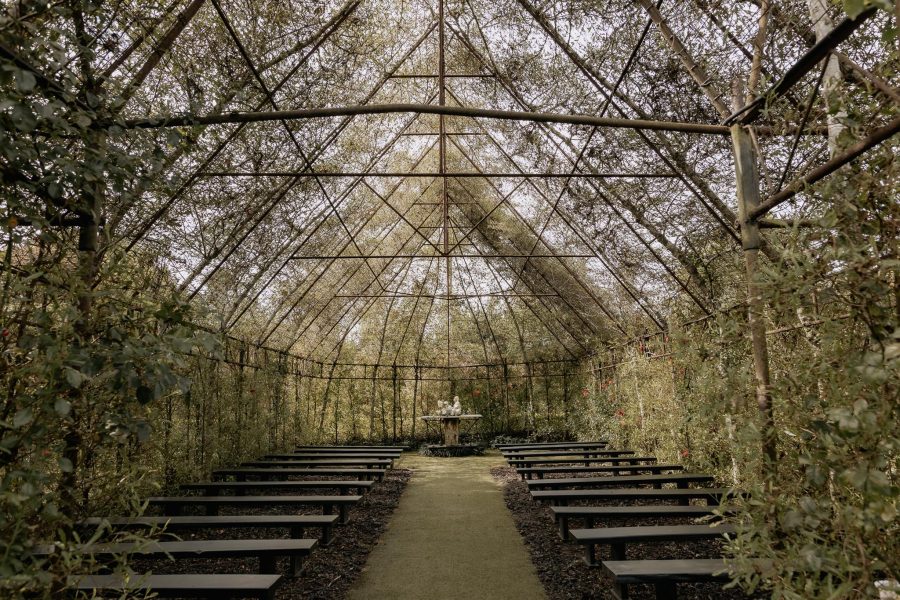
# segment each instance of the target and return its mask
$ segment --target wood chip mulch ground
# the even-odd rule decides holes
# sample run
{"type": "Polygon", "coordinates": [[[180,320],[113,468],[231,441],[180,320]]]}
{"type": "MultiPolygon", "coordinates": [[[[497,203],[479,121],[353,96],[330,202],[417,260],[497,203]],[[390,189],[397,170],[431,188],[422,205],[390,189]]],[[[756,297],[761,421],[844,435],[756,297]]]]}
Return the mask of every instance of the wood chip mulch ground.
{"type": "MultiPolygon", "coordinates": [[[[411,476],[409,469],[395,469],[388,471],[383,481],[376,483],[366,495],[351,509],[350,522],[336,526],[332,543],[328,546],[318,546],[309,558],[305,559],[301,576],[296,578],[286,578],[277,595],[277,600],[338,600],[343,598],[365,565],[369,553],[378,542],[411,476]]],[[[173,573],[258,573],[257,559],[198,559],[167,561],[135,560],[131,568],[141,572],[151,571],[158,574],[173,573]]],[[[246,529],[208,530],[192,535],[184,535],[181,539],[262,539],[289,538],[287,530],[248,528],[246,529]]],[[[250,511],[244,510],[239,514],[279,514],[279,509],[274,507],[267,510],[259,509],[250,511]]],[[[279,559],[279,572],[288,573],[288,559],[279,559]]],[[[321,514],[315,508],[292,512],[292,514],[321,514]]],[[[229,514],[231,509],[223,508],[220,514],[229,514]]]]}
{"type": "MultiPolygon", "coordinates": [[[[491,470],[492,477],[503,486],[506,505],[512,513],[517,528],[525,541],[548,597],[552,600],[601,600],[612,599],[611,580],[603,574],[601,569],[588,567],[583,561],[583,548],[575,544],[563,542],[558,534],[551,511],[547,506],[532,500],[525,483],[521,481],[515,470],[509,467],[496,467],[491,470]]],[[[629,546],[629,559],[668,559],[713,558],[721,555],[721,543],[708,540],[688,543],[638,544],[629,546]]],[[[747,600],[748,596],[736,590],[726,590],[714,582],[693,584],[679,584],[678,593],[679,600],[736,599],[747,600]]],[[[685,519],[628,519],[595,524],[595,526],[664,525],[689,524],[685,519]]],[[[631,598],[639,600],[656,598],[651,586],[630,586],[631,598]]],[[[598,550],[598,558],[605,558],[603,550],[598,550]]]]}

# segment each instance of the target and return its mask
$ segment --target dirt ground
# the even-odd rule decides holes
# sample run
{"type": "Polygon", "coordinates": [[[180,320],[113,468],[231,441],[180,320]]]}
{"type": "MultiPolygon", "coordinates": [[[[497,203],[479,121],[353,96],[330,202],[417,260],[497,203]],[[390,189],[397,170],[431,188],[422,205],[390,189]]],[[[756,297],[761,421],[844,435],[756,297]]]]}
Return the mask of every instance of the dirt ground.
{"type": "MultiPolygon", "coordinates": [[[[411,471],[400,467],[387,472],[384,481],[375,484],[371,489],[352,509],[350,523],[336,526],[332,543],[328,547],[320,546],[304,562],[302,576],[295,578],[286,578],[277,595],[278,600],[338,600],[346,597],[347,591],[360,574],[372,549],[376,546],[410,479],[411,471]]],[[[151,570],[155,573],[258,573],[257,559],[236,559],[197,559],[172,561],[156,560],[135,561],[133,568],[145,572],[151,570]]],[[[182,539],[243,539],[286,538],[290,536],[286,530],[253,528],[245,529],[205,530],[194,535],[182,536],[182,539]]],[[[241,510],[239,514],[280,514],[285,508],[272,507],[271,509],[241,510]]],[[[292,514],[321,514],[314,506],[305,510],[292,510],[292,514]]],[[[279,566],[280,572],[288,572],[287,559],[281,559],[279,566]]],[[[229,514],[230,508],[223,508],[220,514],[229,514]]]]}
{"type": "MultiPolygon", "coordinates": [[[[517,529],[525,540],[539,576],[550,600],[601,600],[612,599],[610,579],[603,574],[601,569],[588,567],[582,560],[583,552],[580,546],[562,541],[558,534],[552,514],[547,506],[533,501],[525,483],[521,481],[514,469],[505,466],[492,469],[492,476],[503,485],[506,505],[513,514],[517,529]]],[[[720,542],[706,540],[686,543],[638,544],[629,547],[629,559],[662,559],[713,558],[721,555],[720,542]]],[[[714,583],[679,584],[678,593],[679,600],[736,599],[746,600],[748,596],[736,590],[726,590],[714,583]]],[[[607,526],[689,524],[685,519],[630,519],[626,521],[606,521],[607,526]]],[[[634,600],[654,599],[655,595],[652,586],[630,586],[634,600]]],[[[601,560],[605,557],[601,550],[597,555],[601,560]]],[[[604,525],[598,521],[595,526],[604,525]]]]}

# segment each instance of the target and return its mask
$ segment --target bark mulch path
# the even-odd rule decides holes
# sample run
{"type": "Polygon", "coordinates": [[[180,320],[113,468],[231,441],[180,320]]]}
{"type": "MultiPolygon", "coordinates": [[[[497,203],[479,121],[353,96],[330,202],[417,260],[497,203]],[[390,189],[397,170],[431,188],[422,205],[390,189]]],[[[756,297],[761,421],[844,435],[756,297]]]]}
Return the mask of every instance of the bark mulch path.
{"type": "MultiPolygon", "coordinates": [[[[548,596],[552,600],[604,600],[613,598],[611,593],[612,581],[598,568],[590,568],[582,562],[583,548],[576,544],[563,542],[559,536],[549,507],[533,501],[525,483],[521,481],[515,470],[509,467],[498,467],[491,470],[492,476],[503,486],[506,505],[512,513],[518,530],[524,539],[548,596]]],[[[713,558],[722,554],[719,541],[654,544],[635,544],[629,546],[629,559],[666,559],[713,558]]],[[[693,584],[679,584],[679,599],[690,600],[711,599],[746,600],[748,596],[736,590],[726,590],[714,582],[693,584]]],[[[609,526],[690,524],[686,519],[631,519],[627,521],[618,520],[605,522],[609,526]]],[[[630,586],[631,596],[635,600],[656,598],[651,586],[630,586]]],[[[597,555],[602,560],[606,556],[601,548],[597,555]]],[[[599,521],[594,526],[603,526],[599,521]]]]}
{"type": "MultiPolygon", "coordinates": [[[[384,481],[377,483],[351,510],[349,523],[336,526],[331,545],[317,547],[309,558],[305,559],[301,576],[296,578],[285,577],[277,595],[278,600],[338,600],[343,598],[364,567],[370,552],[376,545],[410,478],[411,472],[407,469],[396,468],[387,472],[384,481]]],[[[169,561],[159,560],[133,560],[133,570],[158,574],[179,573],[258,573],[257,559],[196,559],[169,561]]],[[[184,535],[181,539],[262,539],[289,538],[287,530],[254,528],[247,529],[205,530],[193,535],[184,535]]],[[[242,510],[239,514],[279,514],[284,508],[274,507],[270,509],[242,510]]],[[[279,572],[286,573],[288,569],[288,559],[279,559],[279,572]]],[[[294,511],[290,514],[320,514],[315,508],[308,510],[294,511]]],[[[237,514],[224,507],[220,514],[237,514]]],[[[310,529],[308,535],[319,531],[310,529]]]]}

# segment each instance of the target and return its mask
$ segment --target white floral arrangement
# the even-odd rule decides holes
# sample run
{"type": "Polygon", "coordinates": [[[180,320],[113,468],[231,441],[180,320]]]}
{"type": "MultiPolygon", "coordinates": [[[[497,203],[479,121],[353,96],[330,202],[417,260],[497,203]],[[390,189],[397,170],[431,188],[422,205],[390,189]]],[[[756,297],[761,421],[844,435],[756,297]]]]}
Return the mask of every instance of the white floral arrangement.
{"type": "Polygon", "coordinates": [[[439,400],[438,403],[438,414],[441,416],[459,416],[463,414],[461,404],[458,396],[455,396],[452,402],[439,400]]]}

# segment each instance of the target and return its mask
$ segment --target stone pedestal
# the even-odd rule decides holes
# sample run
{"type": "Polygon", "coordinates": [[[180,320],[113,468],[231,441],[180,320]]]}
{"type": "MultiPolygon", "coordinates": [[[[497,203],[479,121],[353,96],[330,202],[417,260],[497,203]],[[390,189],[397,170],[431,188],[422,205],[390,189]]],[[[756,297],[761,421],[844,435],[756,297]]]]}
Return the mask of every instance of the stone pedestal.
{"type": "Polygon", "coordinates": [[[442,427],[442,443],[446,446],[455,446],[459,444],[460,420],[458,417],[445,417],[441,419],[442,427]]]}

